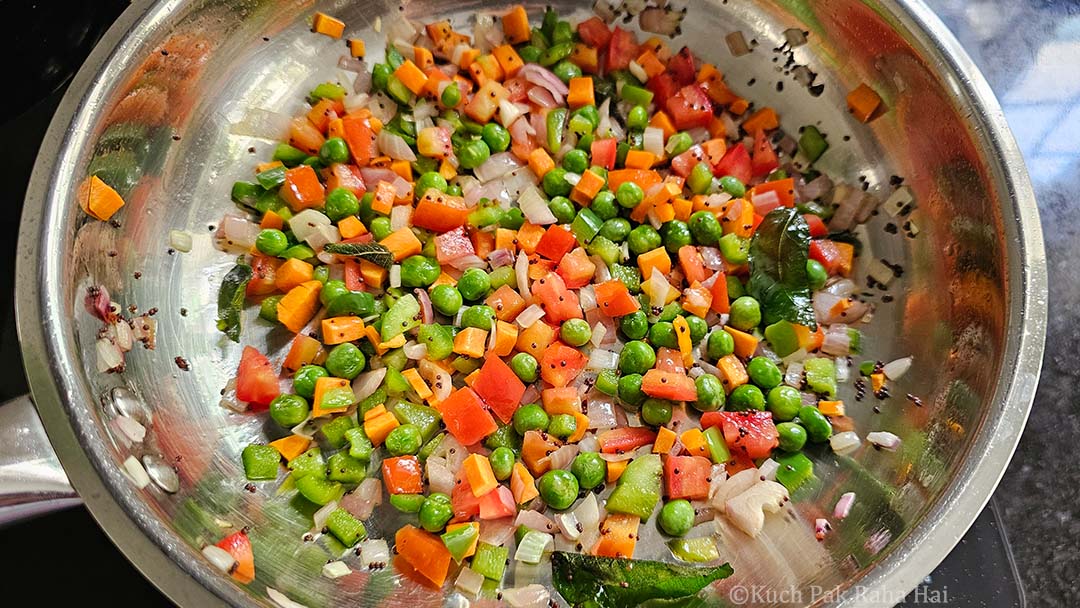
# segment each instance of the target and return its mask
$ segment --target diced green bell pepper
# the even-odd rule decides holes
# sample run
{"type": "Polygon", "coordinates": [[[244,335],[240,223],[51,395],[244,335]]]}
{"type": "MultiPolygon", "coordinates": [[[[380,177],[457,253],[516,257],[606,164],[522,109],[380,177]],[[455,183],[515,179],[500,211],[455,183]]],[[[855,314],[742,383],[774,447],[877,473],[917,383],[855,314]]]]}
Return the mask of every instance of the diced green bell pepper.
{"type": "Polygon", "coordinates": [[[482,541],[478,543],[475,555],[472,557],[471,569],[491,580],[498,581],[502,579],[509,554],[509,549],[505,547],[492,545],[482,541]]]}
{"type": "Polygon", "coordinates": [[[408,381],[397,369],[388,366],[383,385],[389,395],[398,396],[403,394],[411,389],[411,385],[408,381]]]}
{"type": "Polygon", "coordinates": [[[837,387],[836,370],[834,359],[818,357],[806,359],[804,363],[805,378],[808,386],[813,392],[826,395],[831,398],[835,397],[837,387]]]}
{"type": "Polygon", "coordinates": [[[351,429],[357,426],[356,423],[351,416],[343,415],[335,418],[322,425],[320,432],[326,440],[329,445],[334,448],[341,448],[347,444],[346,432],[351,429]]]}
{"type": "Polygon", "coordinates": [[[306,153],[286,143],[279,143],[276,147],[271,160],[281,161],[285,166],[296,166],[303,162],[308,156],[306,153]]]}
{"type": "Polygon", "coordinates": [[[802,129],[798,142],[798,148],[811,163],[817,160],[827,149],[829,145],[817,127],[813,125],[806,125],[802,129]]]}
{"type": "Polygon", "coordinates": [[[710,454],[710,458],[714,464],[718,464],[728,462],[731,458],[730,450],[718,427],[713,426],[705,430],[703,434],[706,442],[706,446],[710,454]]]}
{"type": "Polygon", "coordinates": [[[342,487],[341,483],[329,480],[313,475],[309,475],[296,479],[296,487],[300,494],[309,501],[317,505],[323,506],[339,498],[342,494],[342,487]]]}
{"type": "Polygon", "coordinates": [[[511,449],[515,454],[519,454],[522,446],[522,438],[515,430],[512,425],[508,424],[500,427],[493,433],[486,438],[484,444],[488,449],[493,450],[500,447],[505,447],[511,449]]]}
{"type": "Polygon", "coordinates": [[[412,294],[405,294],[393,304],[384,316],[381,331],[381,337],[384,342],[390,340],[404,332],[420,325],[420,304],[412,294]]]}
{"type": "Polygon", "coordinates": [[[661,497],[662,462],[658,454],[646,454],[632,460],[619,478],[617,486],[606,503],[607,511],[635,515],[643,521],[649,518],[661,497]]]}
{"type": "Polygon", "coordinates": [[[356,459],[364,461],[369,461],[374,448],[373,445],[366,435],[361,425],[350,429],[345,432],[345,436],[349,444],[349,455],[356,459]]]}
{"type": "Polygon", "coordinates": [[[801,452],[796,452],[777,456],[776,460],[780,466],[776,473],[776,480],[787,488],[789,492],[793,492],[813,476],[813,462],[801,452]]]}
{"type": "Polygon", "coordinates": [[[578,212],[571,225],[571,229],[574,235],[582,246],[589,244],[596,236],[599,232],[603,221],[592,211],[587,208],[582,208],[578,212]]]}
{"type": "Polygon", "coordinates": [[[428,441],[438,432],[441,416],[438,411],[430,407],[403,401],[394,406],[393,413],[402,424],[413,424],[419,428],[424,442],[428,441]]]}
{"type": "Polygon", "coordinates": [[[364,317],[373,313],[375,304],[373,294],[366,292],[348,292],[337,296],[328,304],[327,317],[348,316],[357,316],[364,317]]]}
{"type": "Polygon", "coordinates": [[[456,563],[460,564],[479,535],[479,525],[471,523],[446,532],[441,535],[441,539],[456,563]]]}
{"type": "Polygon", "coordinates": [[[367,466],[366,461],[356,458],[342,451],[334,454],[327,459],[328,480],[352,484],[357,484],[364,480],[367,476],[367,466]]]}
{"type": "Polygon", "coordinates": [[[780,357],[785,357],[797,351],[800,347],[797,333],[793,324],[785,320],[781,320],[766,327],[764,333],[766,339],[769,343],[773,351],[780,357]]]}
{"type": "Polygon", "coordinates": [[[711,536],[688,539],[684,539],[680,538],[669,541],[668,545],[674,555],[681,560],[694,563],[703,563],[718,560],[720,556],[715,542],[711,536]]]}
{"type": "Polygon", "coordinates": [[[423,494],[392,494],[389,498],[390,504],[397,510],[404,513],[417,513],[421,507],[426,498],[423,494]]]}
{"type": "Polygon", "coordinates": [[[344,509],[339,507],[330,513],[325,524],[330,533],[345,545],[350,547],[367,538],[367,532],[365,527],[361,521],[344,509]]]}
{"type": "Polygon", "coordinates": [[[622,256],[622,251],[619,245],[604,236],[595,236],[591,241],[586,248],[587,254],[599,256],[606,264],[610,265],[615,264],[621,260],[622,256]]]}
{"type": "Polygon", "coordinates": [[[326,464],[319,447],[312,447],[289,462],[288,467],[292,473],[294,478],[299,479],[305,477],[326,478],[326,464]]]}
{"type": "Polygon", "coordinates": [[[637,267],[613,263],[609,265],[611,276],[623,282],[631,293],[636,293],[640,291],[641,278],[640,271],[637,267]]]}
{"type": "Polygon", "coordinates": [[[241,456],[246,478],[250,480],[269,480],[276,479],[281,455],[273,446],[258,444],[251,444],[243,449],[241,456]]]}

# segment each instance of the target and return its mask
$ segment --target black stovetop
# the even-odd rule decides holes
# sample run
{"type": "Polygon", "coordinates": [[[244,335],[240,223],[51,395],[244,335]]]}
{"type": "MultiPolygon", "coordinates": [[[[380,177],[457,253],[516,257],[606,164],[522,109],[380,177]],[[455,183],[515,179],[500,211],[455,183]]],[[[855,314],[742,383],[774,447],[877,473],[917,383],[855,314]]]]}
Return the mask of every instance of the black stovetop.
{"type": "MultiPolygon", "coordinates": [[[[101,33],[124,8],[122,0],[101,0],[92,11],[70,11],[65,8],[0,5],[0,13],[8,23],[31,24],[22,34],[3,43],[13,45],[20,57],[36,57],[36,67],[21,66],[27,85],[3,103],[12,104],[0,129],[0,199],[10,205],[8,213],[0,215],[0,363],[0,402],[27,392],[15,331],[13,291],[18,215],[13,208],[21,204],[40,141],[70,77],[101,33]],[[52,23],[51,29],[37,26],[52,23]]],[[[56,589],[58,574],[63,577],[62,590],[52,592],[55,600],[65,596],[90,606],[121,599],[123,605],[166,606],[171,604],[131,566],[105,536],[84,509],[76,508],[0,530],[0,546],[19,558],[5,560],[5,580],[16,581],[24,588],[56,589]]],[[[995,500],[979,517],[954,552],[902,605],[913,607],[945,604],[961,608],[983,606],[1002,607],[1025,606],[1024,594],[995,500]]],[[[1016,502],[1015,495],[1001,499],[1016,502]]],[[[1066,595],[1052,592],[1049,597],[1066,595]]]]}

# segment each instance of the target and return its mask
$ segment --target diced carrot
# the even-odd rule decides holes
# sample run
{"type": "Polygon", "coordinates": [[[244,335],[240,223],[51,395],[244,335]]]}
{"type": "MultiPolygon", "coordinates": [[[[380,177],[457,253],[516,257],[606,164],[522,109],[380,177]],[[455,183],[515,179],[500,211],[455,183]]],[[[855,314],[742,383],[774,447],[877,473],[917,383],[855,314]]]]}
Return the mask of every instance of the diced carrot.
{"type": "Polygon", "coordinates": [[[722,375],[721,382],[728,394],[735,388],[748,382],[749,378],[744,366],[737,356],[730,354],[723,357],[717,362],[717,366],[720,370],[722,375]]]}
{"type": "Polygon", "coordinates": [[[504,33],[508,41],[512,44],[518,44],[530,40],[531,32],[528,21],[527,13],[522,5],[515,5],[509,12],[502,17],[502,22],[504,33]]]}
{"type": "Polygon", "coordinates": [[[470,485],[473,495],[479,498],[494,490],[499,484],[493,473],[488,457],[474,453],[465,458],[462,468],[470,485]]]}
{"type": "Polygon", "coordinates": [[[637,57],[636,61],[642,68],[650,79],[664,72],[666,68],[665,66],[651,49],[647,49],[637,57]]]}
{"type": "Polygon", "coordinates": [[[355,164],[361,167],[369,165],[373,157],[377,154],[376,141],[376,131],[374,127],[373,120],[369,115],[350,114],[342,118],[342,125],[344,136],[355,164]]]}
{"type": "Polygon", "coordinates": [[[467,375],[464,379],[464,383],[469,387],[473,387],[480,376],[480,370],[476,369],[471,373],[467,375]]]}
{"type": "Polygon", "coordinates": [[[503,285],[486,298],[484,303],[495,311],[496,318],[505,321],[511,321],[515,319],[526,306],[525,301],[517,291],[507,285],[503,285]]]}
{"type": "Polygon", "coordinates": [[[414,570],[432,583],[436,588],[441,588],[446,580],[452,558],[451,554],[439,537],[415,527],[410,523],[397,530],[395,537],[395,548],[397,555],[407,562],[414,570]]]}
{"type": "Polygon", "coordinates": [[[365,414],[364,427],[365,433],[373,444],[377,446],[382,445],[386,438],[393,429],[399,427],[400,423],[394,415],[384,410],[381,414],[369,418],[365,414]]]}
{"type": "Polygon", "coordinates": [[[658,431],[657,437],[652,450],[653,453],[662,454],[667,454],[672,448],[677,437],[676,433],[665,427],[661,427],[658,431]]]}
{"type": "Polygon", "coordinates": [[[492,53],[495,58],[504,72],[506,78],[511,78],[517,75],[525,63],[511,45],[502,45],[493,49],[492,53]]]}
{"type": "Polygon", "coordinates": [[[671,118],[662,110],[655,113],[649,122],[649,126],[661,129],[663,131],[665,141],[677,132],[671,118]]]}
{"type": "Polygon", "coordinates": [[[559,442],[551,436],[540,431],[530,430],[525,433],[522,444],[521,455],[522,461],[534,476],[539,476],[551,469],[550,454],[559,447],[559,442]]]}
{"type": "Polygon", "coordinates": [[[296,371],[305,365],[312,364],[320,364],[326,355],[321,343],[319,340],[303,334],[298,334],[294,339],[287,354],[282,366],[283,371],[291,373],[296,371]]]}
{"type": "Polygon", "coordinates": [[[713,64],[706,63],[701,66],[695,79],[697,83],[710,82],[721,80],[723,80],[723,76],[716,68],[713,64]]]}
{"type": "Polygon", "coordinates": [[[739,357],[746,359],[751,358],[756,350],[759,342],[759,339],[748,333],[736,329],[726,325],[723,329],[732,336],[734,344],[734,354],[739,357]]]}
{"type": "MultiPolygon", "coordinates": [[[[387,278],[388,272],[385,268],[367,260],[359,260],[357,263],[363,283],[375,287],[381,287],[387,278]]],[[[349,263],[354,261],[350,260],[346,264],[348,269],[349,263]]]]}
{"type": "Polygon", "coordinates": [[[351,390],[349,381],[341,378],[327,377],[317,379],[313,398],[311,414],[312,418],[317,418],[334,413],[342,412],[348,409],[350,403],[339,407],[325,407],[323,403],[327,392],[336,389],[347,389],[351,390]]]}
{"type": "Polygon", "coordinates": [[[740,199],[734,199],[731,203],[728,212],[724,214],[721,220],[723,231],[726,234],[732,233],[745,238],[749,237],[752,233],[754,212],[753,206],[748,200],[740,199]]]}
{"type": "Polygon", "coordinates": [[[630,150],[627,154],[624,163],[625,167],[629,169],[650,169],[656,163],[657,159],[656,155],[651,152],[643,150],[630,150]]]}
{"type": "Polygon", "coordinates": [[[545,322],[541,321],[537,321],[519,333],[517,341],[517,348],[519,351],[526,352],[534,356],[538,361],[542,358],[545,350],[554,342],[556,335],[556,331],[552,326],[545,322]]]}
{"type": "Polygon", "coordinates": [[[322,98],[307,112],[307,117],[316,128],[323,132],[327,131],[330,121],[338,118],[340,114],[336,111],[342,108],[341,102],[326,98],[322,98]]]}
{"type": "Polygon", "coordinates": [[[583,439],[586,432],[590,424],[590,420],[588,416],[581,412],[573,412],[572,415],[574,416],[576,425],[574,433],[567,438],[567,443],[575,443],[583,439]]]}
{"type": "Polygon", "coordinates": [[[495,234],[495,249],[506,249],[514,252],[517,248],[516,239],[517,231],[505,228],[497,228],[495,234]]]}
{"type": "Polygon", "coordinates": [[[399,262],[407,257],[421,253],[423,245],[410,228],[404,227],[393,232],[379,242],[393,253],[395,261],[399,262]]]}
{"type": "Polygon", "coordinates": [[[685,318],[681,315],[677,315],[672,323],[676,333],[678,346],[683,359],[684,366],[688,368],[693,365],[692,344],[689,325],[685,318]]]}
{"type": "Polygon", "coordinates": [[[848,107],[851,112],[856,118],[862,122],[869,122],[881,105],[882,101],[880,95],[864,83],[861,83],[859,86],[848,94],[846,99],[848,107]]]}
{"type": "Polygon", "coordinates": [[[349,39],[348,44],[351,56],[355,58],[364,58],[366,51],[366,46],[363,39],[349,39]]]}
{"type": "Polygon", "coordinates": [[[586,76],[577,77],[571,78],[569,82],[569,92],[567,98],[567,102],[571,109],[576,109],[585,106],[595,104],[594,86],[592,77],[586,76]]]}
{"type": "Polygon", "coordinates": [[[366,335],[364,322],[358,317],[352,316],[343,316],[325,319],[321,322],[322,336],[323,342],[329,345],[333,345],[360,340],[366,335]]]}
{"type": "Polygon", "coordinates": [[[418,95],[422,93],[427,80],[426,74],[410,59],[406,59],[394,72],[394,76],[399,80],[414,94],[418,95]]]}
{"type": "Polygon", "coordinates": [[[287,462],[292,460],[307,450],[311,443],[311,439],[300,435],[290,435],[271,442],[269,445],[275,448],[287,462]]]}
{"type": "Polygon", "coordinates": [[[671,58],[672,54],[671,50],[667,43],[664,40],[657,36],[651,36],[641,44],[641,48],[649,49],[655,54],[660,61],[666,64],[671,58]]]}
{"type": "Polygon", "coordinates": [[[681,305],[683,309],[692,314],[701,317],[705,317],[710,310],[713,299],[712,293],[706,288],[702,286],[700,282],[694,281],[691,286],[684,290],[681,305]]]}
{"type": "Polygon", "coordinates": [[[284,225],[284,221],[281,216],[272,210],[267,210],[260,222],[260,228],[265,229],[281,229],[284,225]]]}
{"type": "Polygon", "coordinates": [[[675,218],[684,222],[688,222],[693,211],[691,200],[680,198],[675,198],[672,202],[675,218]]]}
{"type": "Polygon", "coordinates": [[[629,463],[628,459],[623,461],[616,461],[608,462],[607,468],[606,481],[608,483],[614,483],[619,479],[629,463]]]}
{"type": "Polygon", "coordinates": [[[750,115],[743,121],[742,126],[748,133],[753,133],[759,130],[766,131],[772,130],[779,127],[779,120],[776,111],[770,107],[765,107],[756,111],[750,115]]]}
{"type": "Polygon", "coordinates": [[[410,368],[402,372],[402,374],[410,384],[414,391],[420,399],[427,400],[434,395],[425,380],[421,377],[417,368],[410,368]]]}
{"type": "Polygon", "coordinates": [[[312,32],[325,35],[338,40],[343,34],[345,26],[344,22],[321,12],[317,12],[313,19],[312,32]]]}
{"type": "Polygon", "coordinates": [[[349,216],[338,221],[338,229],[343,239],[350,239],[367,233],[367,229],[357,216],[349,216]]]}
{"type": "Polygon", "coordinates": [[[708,457],[709,455],[707,444],[704,434],[700,429],[690,429],[682,433],[680,437],[680,441],[683,445],[685,450],[692,456],[703,456],[708,457]]]}
{"type": "Polygon", "coordinates": [[[663,246],[644,253],[638,256],[637,262],[642,275],[642,280],[647,281],[652,275],[652,271],[655,267],[660,273],[666,276],[671,272],[671,261],[670,256],[663,246]]]}
{"type": "MultiPolygon", "coordinates": [[[[390,167],[392,171],[407,181],[412,182],[413,178],[411,163],[405,160],[396,160],[392,162],[390,167]]],[[[407,197],[409,198],[395,199],[395,202],[404,202],[411,203],[411,196],[407,197]]]]}
{"type": "Polygon", "coordinates": [[[833,241],[833,245],[839,255],[836,267],[843,276],[849,276],[853,267],[855,251],[853,245],[849,243],[837,241],[833,241]]]}
{"type": "Polygon", "coordinates": [[[501,320],[496,320],[496,339],[493,351],[494,354],[500,356],[507,356],[511,354],[516,344],[518,333],[517,325],[501,320]]]}
{"type": "Polygon", "coordinates": [[[881,391],[885,386],[885,381],[886,379],[884,373],[875,373],[870,375],[871,381],[871,386],[872,392],[877,393],[881,391]]]}
{"type": "Polygon", "coordinates": [[[461,330],[454,338],[454,346],[453,351],[458,354],[473,358],[482,358],[486,349],[487,331],[478,328],[470,327],[461,330]]]}
{"type": "Polygon", "coordinates": [[[588,206],[604,186],[604,178],[596,174],[591,169],[585,171],[582,175],[578,183],[573,187],[570,198],[576,202],[583,206],[588,206]]]}
{"type": "Polygon", "coordinates": [[[533,255],[540,241],[546,232],[544,226],[532,224],[526,221],[518,231],[517,236],[518,246],[528,255],[533,255]]]}
{"type": "Polygon", "coordinates": [[[405,334],[399,334],[387,341],[383,341],[376,345],[377,350],[379,350],[381,354],[388,350],[404,346],[407,341],[405,334]]]}
{"type": "Polygon", "coordinates": [[[310,263],[294,258],[290,258],[280,265],[277,270],[275,276],[275,285],[277,289],[283,292],[287,292],[298,285],[305,282],[312,280],[313,276],[314,268],[310,263]]]}
{"type": "Polygon", "coordinates": [[[302,165],[285,171],[285,180],[278,193],[293,211],[300,211],[304,209],[321,206],[325,199],[325,190],[313,168],[307,165],[302,165]]]}
{"type": "Polygon", "coordinates": [[[729,104],[728,108],[733,114],[740,115],[744,113],[749,107],[749,102],[747,99],[739,97],[737,98],[729,104]]]}
{"type": "Polygon", "coordinates": [[[581,42],[575,44],[570,56],[567,58],[570,62],[578,66],[585,73],[594,74],[598,72],[599,68],[599,55],[597,49],[581,42]]]}
{"type": "Polygon", "coordinates": [[[270,161],[257,164],[255,170],[256,175],[275,168],[284,166],[284,164],[279,160],[275,161],[270,161]]]}
{"type": "Polygon", "coordinates": [[[535,480],[525,465],[520,462],[515,462],[513,466],[510,482],[511,491],[517,504],[525,504],[540,495],[535,485],[535,480]]]}
{"type": "Polygon", "coordinates": [[[125,204],[123,198],[110,186],[95,175],[90,177],[80,185],[77,196],[80,206],[84,212],[98,220],[106,221],[125,204]]]}
{"type": "Polygon", "coordinates": [[[427,76],[426,71],[434,67],[434,59],[431,51],[425,47],[419,46],[413,46],[413,61],[420,70],[425,72],[425,77],[427,76]]]}
{"type": "Polygon", "coordinates": [[[841,400],[835,400],[833,401],[819,401],[817,405],[820,412],[827,416],[845,416],[845,411],[844,402],[841,400]]]}
{"type": "Polygon", "coordinates": [[[600,526],[600,538],[592,550],[594,555],[616,558],[632,558],[636,545],[640,520],[639,516],[623,514],[613,514],[608,516],[600,526]]]}
{"type": "Polygon", "coordinates": [[[546,173],[555,168],[554,162],[551,158],[547,151],[542,148],[535,148],[529,155],[528,161],[530,169],[541,179],[546,173]]]}
{"type": "Polygon", "coordinates": [[[447,19],[442,21],[428,23],[425,27],[429,38],[431,38],[433,42],[437,44],[441,43],[451,35],[452,29],[450,22],[447,19]]]}
{"type": "Polygon", "coordinates": [[[297,333],[308,323],[315,314],[319,304],[319,294],[323,283],[316,280],[310,280],[294,287],[278,302],[277,309],[278,320],[292,332],[297,333]]]}

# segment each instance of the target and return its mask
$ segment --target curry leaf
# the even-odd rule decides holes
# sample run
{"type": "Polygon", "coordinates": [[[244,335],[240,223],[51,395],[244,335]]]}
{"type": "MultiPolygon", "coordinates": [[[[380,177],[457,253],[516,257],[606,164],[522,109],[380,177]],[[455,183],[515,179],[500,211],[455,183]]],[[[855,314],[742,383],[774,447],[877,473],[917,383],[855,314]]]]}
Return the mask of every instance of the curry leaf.
{"type": "Polygon", "coordinates": [[[764,323],[769,324],[782,320],[816,329],[817,325],[812,303],[806,266],[810,239],[809,226],[795,208],[779,208],[770,212],[757,228],[750,245],[749,255],[750,277],[747,288],[748,292],[762,304],[764,323]]]}
{"type": "Polygon", "coordinates": [[[391,251],[386,247],[378,243],[368,242],[370,243],[333,243],[325,245],[324,250],[330,253],[351,257],[368,261],[389,270],[394,262],[394,257],[391,251]]]}
{"type": "Polygon", "coordinates": [[[668,608],[696,606],[704,603],[695,595],[712,582],[731,575],[733,571],[729,564],[713,567],[696,567],[645,560],[636,560],[602,557],[557,551],[552,554],[552,575],[555,588],[570,605],[594,608],[614,608],[628,606],[647,606],[668,608]]]}
{"type": "Polygon", "coordinates": [[[239,342],[241,330],[241,315],[243,307],[246,287],[253,274],[252,268],[246,264],[236,264],[224,277],[218,293],[218,309],[217,328],[234,342],[239,342]]]}

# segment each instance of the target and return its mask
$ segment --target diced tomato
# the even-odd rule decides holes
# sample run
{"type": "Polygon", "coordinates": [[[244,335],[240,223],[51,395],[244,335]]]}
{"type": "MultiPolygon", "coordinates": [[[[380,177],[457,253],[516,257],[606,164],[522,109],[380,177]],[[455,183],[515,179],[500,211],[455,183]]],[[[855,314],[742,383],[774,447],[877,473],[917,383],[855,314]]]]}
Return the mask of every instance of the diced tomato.
{"type": "Polygon", "coordinates": [[[435,237],[435,243],[437,259],[440,264],[445,264],[462,257],[470,255],[475,255],[475,248],[464,227],[460,227],[435,237]]]}
{"type": "Polygon", "coordinates": [[[794,206],[795,202],[794,178],[785,178],[783,179],[775,180],[757,185],[752,189],[755,195],[768,192],[772,192],[776,194],[776,198],[780,206],[789,208],[794,206]]]}
{"type": "Polygon", "coordinates": [[[626,285],[616,278],[593,286],[599,310],[609,317],[620,317],[636,311],[640,309],[640,302],[630,294],[626,285]]]}
{"type": "Polygon", "coordinates": [[[617,157],[617,139],[613,138],[594,140],[591,145],[591,163],[609,170],[614,170],[617,157]]]}
{"type": "Polygon", "coordinates": [[[480,498],[474,496],[468,480],[463,470],[457,473],[454,487],[451,494],[451,505],[454,513],[453,522],[466,521],[480,514],[480,498]]]}
{"type": "MultiPolygon", "coordinates": [[[[445,581],[450,567],[452,555],[438,536],[408,524],[396,530],[394,552],[402,559],[394,559],[395,568],[420,585],[433,585],[435,589],[441,588],[445,581]]],[[[408,600],[392,597],[387,601],[394,605],[406,604],[408,600]]],[[[415,595],[409,594],[409,599],[415,606],[415,595]]],[[[410,586],[402,585],[403,589],[410,586]]]]}
{"type": "Polygon", "coordinates": [[[704,161],[706,157],[704,151],[700,145],[695,145],[686,151],[674,157],[671,161],[671,168],[674,173],[684,178],[688,177],[695,166],[700,162],[704,161]]]}
{"type": "Polygon", "coordinates": [[[278,375],[274,372],[268,359],[252,346],[245,346],[237,372],[237,382],[236,391],[237,399],[249,403],[262,409],[268,406],[272,400],[280,394],[278,375]]]}
{"type": "Polygon", "coordinates": [[[578,34],[584,44],[596,49],[601,49],[610,43],[612,36],[611,31],[603,20],[596,16],[594,16],[578,24],[578,34]]]}
{"type": "Polygon", "coordinates": [[[436,407],[442,416],[447,430],[461,443],[466,446],[475,444],[497,430],[498,426],[491,415],[484,406],[483,402],[474,390],[468,387],[464,387],[454,391],[444,400],[438,403],[436,407]]]}
{"type": "Polygon", "coordinates": [[[678,93],[666,101],[666,107],[668,112],[678,129],[687,129],[695,127],[707,127],[713,118],[712,103],[701,87],[695,84],[691,84],[680,89],[678,93]]]}
{"type": "Polygon", "coordinates": [[[389,494],[412,494],[423,493],[422,468],[418,459],[412,455],[388,458],[382,460],[382,475],[385,486],[389,494]]]}
{"type": "Polygon", "coordinates": [[[853,246],[847,243],[840,243],[826,239],[816,239],[810,241],[809,252],[809,257],[821,263],[829,274],[840,274],[845,275],[849,274],[853,265],[854,251],[853,246]]]}
{"type": "Polygon", "coordinates": [[[739,412],[707,412],[701,415],[701,424],[703,428],[719,425],[724,435],[725,441],[733,452],[739,452],[752,459],[763,458],[769,455],[779,444],[778,433],[770,412],[754,411],[741,411],[739,412]]]}
{"type": "Polygon", "coordinates": [[[821,217],[814,214],[804,214],[803,217],[809,227],[810,236],[813,238],[823,237],[828,235],[828,229],[821,217]]]}
{"type": "Polygon", "coordinates": [[[679,86],[685,86],[694,83],[696,76],[695,60],[692,53],[689,48],[684,46],[677,54],[671,57],[667,65],[667,70],[672,74],[679,86]]]}
{"type": "Polygon", "coordinates": [[[526,387],[508,365],[499,356],[489,353],[472,387],[492,412],[496,414],[504,423],[509,423],[514,413],[520,404],[521,398],[525,391],[526,387]]]}
{"type": "Polygon", "coordinates": [[[709,274],[704,265],[703,259],[697,248],[691,245],[687,245],[680,248],[678,252],[679,263],[687,282],[691,284],[695,282],[703,282],[708,278],[709,274]]]}
{"type": "Polygon", "coordinates": [[[362,197],[366,193],[366,188],[361,175],[356,167],[340,163],[334,163],[325,171],[327,192],[330,192],[340,187],[348,189],[358,197],[362,197]]]}
{"type": "Polygon", "coordinates": [[[609,72],[617,70],[627,69],[631,61],[635,59],[639,53],[638,44],[634,34],[616,26],[613,31],[609,42],[606,60],[606,70],[609,72]]]}
{"type": "Polygon", "coordinates": [[[215,545],[226,551],[237,563],[237,567],[229,573],[238,583],[245,584],[252,582],[255,577],[255,568],[253,552],[248,535],[243,529],[224,538],[215,545]]]}
{"type": "Polygon", "coordinates": [[[545,350],[540,362],[542,378],[554,387],[565,387],[576,378],[584,368],[588,359],[577,349],[566,345],[559,341],[555,341],[545,350]]]}
{"type": "Polygon", "coordinates": [[[708,498],[710,484],[709,477],[711,473],[712,462],[707,458],[699,456],[667,456],[664,465],[664,473],[666,484],[666,492],[669,499],[682,499],[695,500],[708,498]]]}
{"type": "Polygon", "coordinates": [[[756,463],[751,458],[741,451],[732,451],[730,459],[725,462],[725,472],[730,476],[742,471],[756,468],[756,463]]]}
{"type": "Polygon", "coordinates": [[[596,270],[596,266],[582,247],[578,247],[560,260],[556,271],[564,280],[568,288],[575,289],[582,287],[590,283],[596,270]]]}
{"type": "Polygon", "coordinates": [[[350,259],[346,259],[344,266],[344,281],[347,288],[351,291],[363,291],[365,286],[361,270],[361,265],[358,260],[350,259]]]}
{"type": "Polygon", "coordinates": [[[577,244],[576,238],[570,230],[557,224],[553,224],[547,230],[536,247],[536,253],[550,260],[558,261],[573,249],[577,244]]]}
{"type": "Polygon", "coordinates": [[[681,353],[678,350],[665,347],[657,348],[655,369],[664,372],[672,372],[681,374],[685,374],[685,370],[681,353]]]}
{"type": "Polygon", "coordinates": [[[479,499],[479,519],[484,520],[499,519],[505,517],[516,515],[517,509],[512,492],[507,486],[500,485],[493,491],[489,492],[479,499]]]}
{"type": "Polygon", "coordinates": [[[679,89],[679,85],[671,74],[667,72],[663,72],[651,78],[647,81],[646,86],[654,95],[654,102],[658,108],[664,108],[669,100],[677,94],[679,89]]]}
{"type": "Polygon", "coordinates": [[[519,77],[507,79],[503,84],[508,94],[507,101],[514,102],[525,102],[527,98],[527,91],[531,86],[526,79],[519,77]]]}
{"type": "Polygon", "coordinates": [[[341,119],[344,132],[344,136],[356,165],[361,167],[369,165],[371,160],[377,155],[376,140],[376,133],[371,127],[369,118],[352,115],[347,115],[341,119]]]}
{"type": "Polygon", "coordinates": [[[777,155],[770,142],[762,130],[758,130],[754,135],[755,139],[754,150],[752,158],[752,177],[759,177],[767,175],[778,167],[779,163],[777,155]]]}
{"type": "Polygon", "coordinates": [[[282,263],[282,259],[261,255],[253,255],[251,265],[253,274],[246,287],[245,290],[247,296],[258,296],[271,294],[277,292],[277,287],[275,283],[276,273],[276,269],[282,263]]]}
{"type": "Polygon", "coordinates": [[[533,282],[531,289],[534,299],[544,309],[546,320],[554,324],[560,324],[567,319],[576,318],[584,318],[577,294],[569,290],[560,276],[554,272],[550,272],[543,277],[533,282]]]}
{"type": "Polygon", "coordinates": [[[721,177],[729,175],[735,177],[744,183],[748,183],[753,176],[751,168],[751,161],[750,156],[742,143],[739,143],[734,146],[729,148],[721,160],[713,168],[714,175],[721,177]]]}
{"type": "Polygon", "coordinates": [[[652,369],[647,371],[642,381],[642,392],[652,397],[674,401],[692,401],[697,399],[697,393],[694,381],[683,373],[667,372],[656,369],[652,369]]]}
{"type": "Polygon", "coordinates": [[[648,445],[656,441],[656,433],[647,427],[623,427],[602,432],[596,436],[602,452],[611,454],[618,453],[626,453],[644,445],[648,445]]]}
{"type": "Polygon", "coordinates": [[[719,314],[724,314],[730,312],[730,303],[727,285],[726,274],[722,271],[718,271],[716,278],[711,289],[712,300],[710,307],[713,311],[719,314]]]}
{"type": "Polygon", "coordinates": [[[751,199],[755,214],[763,217],[773,210],[781,207],[779,200],[766,194],[762,195],[755,193],[751,198],[751,199]]]}

